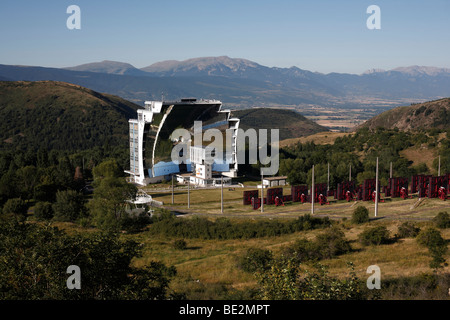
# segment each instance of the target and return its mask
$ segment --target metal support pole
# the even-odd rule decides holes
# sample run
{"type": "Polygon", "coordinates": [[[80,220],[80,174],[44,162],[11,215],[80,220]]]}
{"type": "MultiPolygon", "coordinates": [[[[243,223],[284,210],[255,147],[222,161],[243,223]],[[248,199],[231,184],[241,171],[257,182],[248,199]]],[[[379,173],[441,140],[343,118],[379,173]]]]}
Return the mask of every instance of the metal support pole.
{"type": "Polygon", "coordinates": [[[312,167],[312,180],[311,197],[311,214],[314,214],[314,200],[315,196],[314,189],[315,185],[314,176],[315,175],[314,172],[314,164],[312,167]]]}
{"type": "Polygon", "coordinates": [[[223,210],[223,176],[221,176],[221,213],[225,212],[223,210]]]}
{"type": "Polygon", "coordinates": [[[351,181],[351,163],[349,166],[349,181],[351,181]]]}
{"type": "Polygon", "coordinates": [[[172,177],[172,204],[174,204],[174,183],[173,174],[172,177]]]}
{"type": "Polygon", "coordinates": [[[441,158],[439,155],[439,159],[438,172],[438,176],[442,175],[440,174],[441,170],[440,171],[441,165],[441,158]]]}
{"type": "MultiPolygon", "coordinates": [[[[328,167],[327,182],[327,191],[331,190],[329,189],[330,179],[330,165],[328,162],[328,167]]],[[[327,195],[328,197],[328,194],[327,195]]]]}
{"type": "Polygon", "coordinates": [[[261,213],[265,212],[264,211],[264,190],[263,181],[263,177],[262,168],[261,170],[261,213]]]}
{"type": "Polygon", "coordinates": [[[378,158],[377,156],[376,167],[376,187],[375,204],[375,217],[377,217],[378,213],[378,206],[379,188],[378,170],[378,158]]]}
{"type": "Polygon", "coordinates": [[[190,178],[189,176],[188,185],[188,208],[190,208],[190,178]]]}
{"type": "Polygon", "coordinates": [[[393,178],[393,171],[392,162],[390,162],[390,178],[393,178]]]}

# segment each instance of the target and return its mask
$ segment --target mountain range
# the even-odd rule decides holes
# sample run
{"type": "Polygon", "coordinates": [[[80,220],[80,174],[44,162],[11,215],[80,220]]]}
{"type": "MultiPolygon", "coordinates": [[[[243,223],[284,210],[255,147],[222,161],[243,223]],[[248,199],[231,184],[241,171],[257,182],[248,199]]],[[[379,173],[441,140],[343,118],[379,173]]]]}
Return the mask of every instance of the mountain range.
{"type": "Polygon", "coordinates": [[[127,63],[112,61],[97,62],[63,68],[51,68],[27,66],[0,65],[0,80],[24,80],[28,81],[45,80],[63,81],[86,87],[96,91],[113,94],[142,105],[144,100],[174,100],[184,97],[210,98],[219,99],[227,106],[242,108],[257,106],[262,107],[277,107],[284,106],[297,107],[310,106],[353,108],[378,107],[390,107],[438,99],[450,96],[450,69],[419,66],[401,67],[386,71],[377,69],[369,70],[361,74],[333,73],[324,74],[301,69],[297,67],[283,68],[264,66],[248,60],[223,56],[188,59],[184,61],[169,60],[155,63],[147,67],[139,69],[127,63]]]}

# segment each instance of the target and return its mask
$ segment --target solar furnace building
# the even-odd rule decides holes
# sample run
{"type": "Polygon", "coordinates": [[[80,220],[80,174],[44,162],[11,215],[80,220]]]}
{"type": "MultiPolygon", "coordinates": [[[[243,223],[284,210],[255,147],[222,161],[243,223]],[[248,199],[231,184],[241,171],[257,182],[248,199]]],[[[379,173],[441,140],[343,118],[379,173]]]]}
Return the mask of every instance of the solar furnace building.
{"type": "MultiPolygon", "coordinates": [[[[172,150],[178,143],[183,142],[190,148],[194,141],[194,121],[202,121],[202,131],[210,129],[218,129],[222,134],[223,160],[212,163],[212,171],[228,177],[236,177],[238,168],[237,159],[236,138],[239,125],[239,119],[230,117],[230,110],[222,110],[222,102],[215,100],[180,99],[181,101],[170,102],[156,101],[145,101],[145,108],[137,111],[137,119],[129,119],[130,169],[125,172],[130,174],[130,181],[140,185],[146,185],[150,183],[155,183],[170,179],[172,174],[180,174],[192,172],[195,168],[188,157],[185,162],[172,161],[172,150]],[[172,134],[174,130],[182,128],[188,131],[190,137],[184,141],[174,138],[172,134]]],[[[188,149],[186,157],[192,152],[188,149]]],[[[213,143],[206,142],[210,147],[213,143]]]]}

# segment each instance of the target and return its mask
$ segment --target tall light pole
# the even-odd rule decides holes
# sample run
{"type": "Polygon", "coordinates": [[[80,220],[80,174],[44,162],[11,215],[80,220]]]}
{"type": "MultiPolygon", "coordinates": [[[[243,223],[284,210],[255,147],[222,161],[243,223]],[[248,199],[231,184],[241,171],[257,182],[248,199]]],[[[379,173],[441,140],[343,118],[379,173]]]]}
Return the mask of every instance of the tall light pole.
{"type": "Polygon", "coordinates": [[[379,186],[378,171],[378,158],[377,156],[376,167],[376,186],[375,203],[375,217],[377,217],[378,213],[378,201],[379,193],[378,195],[379,190],[379,186]]]}
{"type": "Polygon", "coordinates": [[[223,213],[223,174],[221,177],[221,213],[223,213]]]}
{"type": "Polygon", "coordinates": [[[441,169],[440,171],[441,165],[441,158],[439,155],[438,173],[438,176],[440,176],[440,175],[441,169]]]}
{"type": "Polygon", "coordinates": [[[261,213],[265,212],[264,211],[264,193],[263,176],[263,172],[261,167],[261,213]]]}
{"type": "Polygon", "coordinates": [[[352,178],[351,177],[351,163],[349,166],[349,180],[350,182],[352,178]]]}
{"type": "Polygon", "coordinates": [[[173,173],[172,176],[172,204],[174,204],[174,182],[173,173]]]}
{"type": "Polygon", "coordinates": [[[390,178],[393,178],[393,171],[392,162],[390,162],[390,178]]]}
{"type": "Polygon", "coordinates": [[[314,164],[312,167],[312,180],[311,197],[311,214],[314,214],[314,202],[315,194],[314,189],[315,185],[314,178],[314,164]]]}
{"type": "Polygon", "coordinates": [[[190,177],[189,175],[188,186],[188,208],[190,208],[190,177]]]}
{"type": "MultiPolygon", "coordinates": [[[[327,193],[329,190],[330,174],[330,165],[328,162],[328,167],[327,182],[327,193]]],[[[328,197],[328,194],[327,195],[328,197]]]]}

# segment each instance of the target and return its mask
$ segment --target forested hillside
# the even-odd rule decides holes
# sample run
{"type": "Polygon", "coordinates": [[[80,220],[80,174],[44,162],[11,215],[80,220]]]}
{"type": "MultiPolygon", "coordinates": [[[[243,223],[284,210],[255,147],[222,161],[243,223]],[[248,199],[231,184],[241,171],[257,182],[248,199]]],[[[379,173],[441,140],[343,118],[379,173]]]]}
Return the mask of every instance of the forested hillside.
{"type": "Polygon", "coordinates": [[[250,109],[232,111],[232,115],[240,119],[240,128],[245,130],[252,128],[256,130],[261,129],[279,129],[280,140],[305,136],[320,132],[328,131],[328,129],[308,119],[296,111],[283,109],[261,108],[254,108],[250,109]]]}
{"type": "Polygon", "coordinates": [[[17,82],[0,82],[0,116],[2,120],[0,124],[0,149],[6,150],[11,149],[30,150],[35,151],[41,148],[71,151],[82,150],[103,146],[127,145],[128,135],[128,119],[134,117],[139,106],[130,102],[115,96],[100,93],[75,85],[67,83],[50,81],[26,82],[21,81],[17,82]]]}
{"type": "Polygon", "coordinates": [[[436,174],[439,154],[441,158],[441,173],[450,172],[450,142],[448,132],[436,129],[406,132],[397,129],[391,130],[379,128],[373,130],[363,128],[358,130],[355,134],[336,138],[333,144],[316,145],[314,142],[300,143],[286,147],[281,150],[280,168],[279,173],[288,176],[288,180],[292,183],[311,183],[311,168],[315,164],[316,183],[327,183],[327,166],[329,162],[331,175],[330,182],[331,188],[335,187],[337,183],[348,180],[349,174],[349,167],[351,166],[352,178],[361,184],[364,179],[375,178],[376,157],[379,157],[380,177],[382,184],[386,184],[389,177],[390,163],[393,163],[393,175],[400,177],[409,177],[414,174],[436,174]],[[416,150],[418,155],[413,159],[404,156],[405,150],[416,150]],[[431,154],[432,159],[425,158],[424,154],[431,154]],[[427,166],[426,161],[432,164],[427,166]]]}
{"type": "Polygon", "coordinates": [[[389,129],[397,128],[401,130],[430,129],[434,128],[446,130],[450,128],[450,98],[441,99],[402,107],[398,107],[391,110],[386,111],[362,124],[360,127],[366,127],[372,129],[379,127],[383,127],[389,129]]]}

